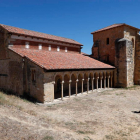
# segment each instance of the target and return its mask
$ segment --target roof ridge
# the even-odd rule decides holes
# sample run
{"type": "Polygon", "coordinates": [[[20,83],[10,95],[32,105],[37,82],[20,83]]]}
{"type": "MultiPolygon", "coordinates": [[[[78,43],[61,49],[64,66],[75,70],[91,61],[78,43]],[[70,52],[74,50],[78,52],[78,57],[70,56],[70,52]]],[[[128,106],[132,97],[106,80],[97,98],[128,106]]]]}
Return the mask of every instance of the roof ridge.
{"type": "Polygon", "coordinates": [[[64,37],[50,34],[37,31],[26,29],[22,28],[9,25],[1,24],[0,25],[2,25],[12,27],[25,30],[34,32],[38,33],[45,34],[57,37],[65,38],[66,39],[70,39],[74,41],[76,40],[73,39],[64,37]]]}
{"type": "Polygon", "coordinates": [[[44,38],[48,39],[53,40],[64,42],[72,44],[75,44],[83,46],[82,44],[78,42],[73,39],[59,36],[45,33],[37,31],[30,30],[17,27],[3,24],[0,24],[0,26],[4,28],[6,30],[11,33],[20,34],[26,35],[29,36],[34,36],[40,38],[44,38]]]}

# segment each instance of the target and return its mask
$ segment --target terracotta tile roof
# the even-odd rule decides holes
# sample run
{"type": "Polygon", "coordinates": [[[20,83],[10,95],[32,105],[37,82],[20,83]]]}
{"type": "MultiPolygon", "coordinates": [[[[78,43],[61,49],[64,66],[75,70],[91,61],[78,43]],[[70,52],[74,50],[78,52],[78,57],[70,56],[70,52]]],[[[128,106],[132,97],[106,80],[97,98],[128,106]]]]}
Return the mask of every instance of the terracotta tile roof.
{"type": "Polygon", "coordinates": [[[67,69],[92,69],[109,68],[114,68],[114,67],[96,60],[87,56],[81,55],[83,54],[71,53],[55,52],[51,51],[39,50],[35,50],[19,48],[10,48],[8,49],[12,50],[17,53],[23,57],[26,57],[41,67],[47,69],[45,70],[50,70],[67,69]]]}
{"type": "Polygon", "coordinates": [[[102,31],[106,30],[117,27],[125,25],[126,26],[128,26],[137,30],[140,30],[140,29],[134,27],[126,24],[124,23],[120,23],[118,24],[114,24],[106,27],[93,32],[91,34],[102,31]]]}
{"type": "Polygon", "coordinates": [[[0,26],[1,26],[5,29],[10,33],[12,33],[22,35],[30,36],[39,38],[52,40],[64,42],[78,45],[83,46],[83,45],[76,41],[75,40],[62,37],[52,35],[38,32],[33,31],[19,28],[11,26],[0,24],[0,26]]]}

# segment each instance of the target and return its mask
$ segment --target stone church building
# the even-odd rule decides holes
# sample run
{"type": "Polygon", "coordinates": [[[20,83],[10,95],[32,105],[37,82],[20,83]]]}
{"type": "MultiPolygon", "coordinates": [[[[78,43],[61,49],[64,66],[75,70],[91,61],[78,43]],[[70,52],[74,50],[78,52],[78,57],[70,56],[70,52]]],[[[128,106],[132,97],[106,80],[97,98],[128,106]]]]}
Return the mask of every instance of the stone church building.
{"type": "Polygon", "coordinates": [[[15,93],[16,94],[21,96],[24,95],[28,95],[35,98],[38,101],[43,103],[44,102],[53,101],[54,99],[61,98],[75,94],[92,91],[99,88],[120,87],[127,87],[140,83],[140,50],[139,52],[140,44],[140,37],[139,33],[140,29],[124,24],[115,24],[91,33],[94,35],[94,44],[92,48],[92,53],[91,57],[87,56],[83,53],[81,51],[83,45],[76,41],[71,39],[56,36],[33,31],[23,29],[6,25],[0,24],[0,89],[15,93]]]}

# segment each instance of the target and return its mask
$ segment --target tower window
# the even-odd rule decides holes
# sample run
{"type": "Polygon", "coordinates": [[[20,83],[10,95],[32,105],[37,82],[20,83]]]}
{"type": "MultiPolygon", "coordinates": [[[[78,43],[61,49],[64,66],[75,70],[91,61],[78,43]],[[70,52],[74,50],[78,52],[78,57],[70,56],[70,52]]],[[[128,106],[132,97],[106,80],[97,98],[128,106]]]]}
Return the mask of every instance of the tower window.
{"type": "Polygon", "coordinates": [[[108,46],[109,42],[109,38],[106,39],[106,43],[108,46]]]}

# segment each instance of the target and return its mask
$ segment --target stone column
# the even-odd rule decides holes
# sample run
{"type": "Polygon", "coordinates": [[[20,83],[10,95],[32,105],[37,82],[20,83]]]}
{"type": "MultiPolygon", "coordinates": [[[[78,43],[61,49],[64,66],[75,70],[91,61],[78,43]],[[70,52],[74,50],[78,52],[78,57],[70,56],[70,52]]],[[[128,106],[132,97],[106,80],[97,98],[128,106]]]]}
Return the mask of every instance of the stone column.
{"type": "Polygon", "coordinates": [[[94,85],[94,78],[92,78],[92,91],[93,93],[94,85]]]}
{"type": "Polygon", "coordinates": [[[108,76],[108,89],[110,84],[109,82],[110,76],[108,76]]]}
{"type": "Polygon", "coordinates": [[[63,100],[63,87],[64,81],[62,81],[61,84],[61,100],[63,100]]]}
{"type": "Polygon", "coordinates": [[[104,88],[106,88],[106,77],[104,77],[104,88]]]}
{"type": "Polygon", "coordinates": [[[97,80],[96,85],[98,90],[98,81],[99,77],[97,77],[96,80],[97,80]]]}
{"type": "Polygon", "coordinates": [[[55,87],[55,82],[56,81],[52,82],[54,90],[53,88],[53,100],[51,101],[54,101],[54,95],[55,97],[54,93],[55,87]]]}
{"type": "Polygon", "coordinates": [[[69,98],[71,95],[71,82],[73,81],[69,80],[69,98]]]}
{"type": "Polygon", "coordinates": [[[78,78],[76,81],[76,97],[78,92],[77,86],[78,78]]]}
{"type": "Polygon", "coordinates": [[[82,94],[83,92],[83,83],[84,79],[82,79],[82,94]]]}
{"type": "Polygon", "coordinates": [[[103,77],[100,77],[100,88],[102,88],[102,81],[103,77]]]}
{"type": "Polygon", "coordinates": [[[91,78],[88,78],[87,81],[87,94],[89,90],[89,79],[91,78]]]}
{"type": "Polygon", "coordinates": [[[113,77],[111,75],[111,89],[112,87],[112,79],[113,77]]]}

